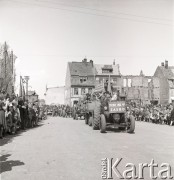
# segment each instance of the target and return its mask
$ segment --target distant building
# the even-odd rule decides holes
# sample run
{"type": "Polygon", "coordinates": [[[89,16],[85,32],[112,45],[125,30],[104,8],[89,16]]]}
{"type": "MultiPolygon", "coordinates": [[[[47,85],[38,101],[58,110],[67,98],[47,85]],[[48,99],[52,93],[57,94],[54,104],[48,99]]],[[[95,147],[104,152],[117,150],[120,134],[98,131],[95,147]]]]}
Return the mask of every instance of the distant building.
{"type": "Polygon", "coordinates": [[[143,104],[148,104],[150,103],[149,92],[149,83],[152,79],[152,77],[150,76],[145,76],[141,70],[140,75],[126,75],[122,76],[123,80],[123,85],[127,95],[127,99],[129,100],[143,104]]]}
{"type": "Polygon", "coordinates": [[[154,77],[158,77],[159,78],[160,88],[160,100],[159,100],[161,104],[165,104],[170,103],[174,101],[174,66],[170,66],[168,65],[168,61],[165,61],[165,63],[163,62],[162,61],[161,66],[158,66],[154,74],[154,77]]]}
{"type": "Polygon", "coordinates": [[[64,104],[64,99],[65,87],[63,86],[59,86],[61,87],[52,87],[46,88],[45,98],[45,102],[47,105],[56,104],[56,105],[60,104],[64,104]]]}
{"type": "Polygon", "coordinates": [[[87,62],[87,59],[85,59],[81,61],[83,62],[68,62],[66,75],[65,86],[65,104],[68,104],[72,106],[79,101],[79,99],[85,95],[87,93],[88,93],[92,92],[95,86],[94,68],[93,61],[87,62]]]}
{"type": "Polygon", "coordinates": [[[46,104],[44,99],[39,99],[39,105],[42,106],[46,104]]]}
{"type": "MultiPolygon", "coordinates": [[[[37,101],[38,101],[38,96],[39,98],[38,93],[37,95],[35,91],[28,91],[28,101],[29,103],[33,103],[37,101]]],[[[27,97],[26,98],[27,100],[27,97]]]]}
{"type": "Polygon", "coordinates": [[[159,104],[160,102],[160,81],[158,77],[155,77],[153,76],[151,81],[149,83],[149,99],[151,102],[151,103],[155,104],[159,104]]]}

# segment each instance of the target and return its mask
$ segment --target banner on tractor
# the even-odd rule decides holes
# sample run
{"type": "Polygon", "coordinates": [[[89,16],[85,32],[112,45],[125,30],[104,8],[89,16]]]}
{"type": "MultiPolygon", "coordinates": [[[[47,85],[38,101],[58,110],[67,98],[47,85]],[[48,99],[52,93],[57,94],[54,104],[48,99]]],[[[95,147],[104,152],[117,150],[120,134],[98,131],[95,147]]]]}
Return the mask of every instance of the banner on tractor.
{"type": "Polygon", "coordinates": [[[109,105],[109,112],[112,113],[124,113],[126,110],[125,105],[125,101],[117,101],[115,102],[110,102],[109,105]]]}

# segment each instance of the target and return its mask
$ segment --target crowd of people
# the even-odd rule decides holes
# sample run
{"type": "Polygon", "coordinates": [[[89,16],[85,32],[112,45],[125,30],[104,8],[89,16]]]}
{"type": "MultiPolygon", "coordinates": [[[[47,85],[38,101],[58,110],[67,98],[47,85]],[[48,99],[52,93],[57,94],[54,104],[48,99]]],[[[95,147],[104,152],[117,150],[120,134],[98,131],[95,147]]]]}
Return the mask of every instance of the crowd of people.
{"type": "Polygon", "coordinates": [[[0,138],[2,139],[5,135],[12,134],[16,134],[19,130],[23,130],[37,126],[40,119],[42,119],[46,118],[46,110],[42,107],[39,106],[38,102],[30,103],[29,103],[21,98],[19,98],[12,96],[14,97],[7,97],[2,99],[1,97],[0,102],[0,138]]]}
{"type": "Polygon", "coordinates": [[[134,103],[128,105],[128,110],[130,110],[135,117],[136,120],[139,121],[151,122],[157,124],[161,124],[172,125],[170,126],[174,125],[174,109],[172,103],[171,104],[163,105],[152,105],[154,104],[146,105],[137,105],[134,103]]]}
{"type": "Polygon", "coordinates": [[[54,116],[67,117],[71,117],[72,115],[73,108],[68,105],[51,105],[50,107],[49,105],[48,114],[54,116]]]}

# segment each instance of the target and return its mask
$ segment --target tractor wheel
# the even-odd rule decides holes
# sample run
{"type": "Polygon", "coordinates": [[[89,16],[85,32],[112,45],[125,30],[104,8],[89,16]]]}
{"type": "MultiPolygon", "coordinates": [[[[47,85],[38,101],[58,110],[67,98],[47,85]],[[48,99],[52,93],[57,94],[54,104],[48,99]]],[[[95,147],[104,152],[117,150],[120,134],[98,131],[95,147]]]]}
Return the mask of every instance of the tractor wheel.
{"type": "Polygon", "coordinates": [[[106,131],[106,119],[104,115],[105,114],[101,114],[100,121],[100,131],[101,133],[105,133],[106,131]]]}
{"type": "Polygon", "coordinates": [[[128,133],[133,133],[135,129],[135,120],[134,116],[130,116],[129,119],[129,123],[128,121],[129,124],[127,130],[128,133]]]}
{"type": "Polygon", "coordinates": [[[95,103],[94,116],[92,123],[93,130],[99,130],[100,115],[100,102],[98,102],[96,101],[95,103]]]}
{"type": "Polygon", "coordinates": [[[89,120],[89,114],[86,114],[85,117],[85,124],[88,124],[89,120]]]}
{"type": "Polygon", "coordinates": [[[88,125],[91,126],[92,126],[93,118],[94,117],[90,117],[88,121],[88,125]]]}

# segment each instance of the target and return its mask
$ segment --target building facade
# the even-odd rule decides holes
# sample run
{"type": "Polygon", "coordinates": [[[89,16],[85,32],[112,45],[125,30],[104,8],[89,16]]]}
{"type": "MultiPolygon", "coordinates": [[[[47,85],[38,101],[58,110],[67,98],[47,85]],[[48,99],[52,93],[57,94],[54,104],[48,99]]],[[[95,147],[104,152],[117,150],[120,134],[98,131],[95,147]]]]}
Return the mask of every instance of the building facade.
{"type": "Polygon", "coordinates": [[[113,64],[107,65],[100,64],[96,64],[94,65],[95,67],[95,84],[97,87],[100,83],[101,84],[104,86],[104,84],[106,81],[110,81],[113,85],[115,89],[119,90],[121,93],[123,86],[123,80],[122,76],[120,72],[119,65],[114,63],[116,62],[114,60],[113,64]]]}
{"type": "Polygon", "coordinates": [[[72,106],[78,102],[80,98],[81,98],[87,93],[91,93],[93,90],[95,86],[95,85],[94,66],[93,61],[87,62],[87,59],[85,59],[81,61],[83,62],[69,62],[67,66],[66,78],[65,83],[65,104],[71,105],[72,106]]]}
{"type": "Polygon", "coordinates": [[[28,97],[27,95],[25,99],[28,99],[28,102],[31,103],[37,102],[39,98],[38,93],[37,95],[35,91],[28,91],[28,97]]]}
{"type": "Polygon", "coordinates": [[[146,76],[143,74],[143,70],[142,72],[141,70],[140,75],[126,75],[122,76],[123,80],[123,85],[126,92],[127,98],[127,100],[133,101],[142,104],[149,104],[151,101],[149,91],[149,83],[152,81],[153,77],[151,76],[146,76]]]}
{"type": "Polygon", "coordinates": [[[168,61],[165,61],[165,63],[163,62],[162,61],[161,66],[158,66],[154,74],[154,78],[155,77],[159,78],[160,100],[159,100],[161,104],[165,104],[170,103],[174,101],[174,66],[170,66],[168,65],[168,61]]]}

